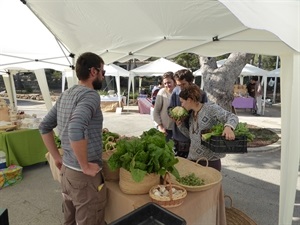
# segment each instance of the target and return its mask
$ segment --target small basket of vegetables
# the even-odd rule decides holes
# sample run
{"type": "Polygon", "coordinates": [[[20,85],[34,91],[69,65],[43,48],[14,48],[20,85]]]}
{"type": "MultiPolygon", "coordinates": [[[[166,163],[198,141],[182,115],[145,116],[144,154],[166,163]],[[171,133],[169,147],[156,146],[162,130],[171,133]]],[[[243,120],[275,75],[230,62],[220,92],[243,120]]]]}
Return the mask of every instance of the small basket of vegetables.
{"type": "Polygon", "coordinates": [[[119,134],[111,132],[106,128],[103,128],[102,133],[102,141],[103,149],[102,153],[103,167],[102,169],[104,178],[106,181],[118,181],[119,179],[119,170],[112,171],[108,166],[107,161],[116,150],[116,142],[121,138],[119,134]]]}
{"type": "Polygon", "coordinates": [[[218,171],[212,167],[208,167],[208,162],[206,158],[200,158],[195,162],[189,160],[181,157],[177,157],[179,161],[175,166],[178,171],[179,175],[179,177],[174,177],[171,173],[171,179],[172,183],[180,186],[191,192],[195,192],[207,190],[211,188],[222,181],[222,174],[218,171]],[[198,161],[204,159],[207,161],[207,165],[205,166],[198,164],[198,161]]]}
{"type": "Polygon", "coordinates": [[[152,200],[152,202],[156,203],[166,208],[170,208],[180,206],[183,202],[185,198],[187,195],[187,191],[182,187],[181,186],[172,184],[169,173],[166,173],[164,177],[164,183],[161,185],[157,185],[152,187],[149,192],[149,195],[152,200]]]}
{"type": "Polygon", "coordinates": [[[222,135],[224,128],[224,124],[220,123],[212,127],[213,128],[209,131],[204,133],[202,133],[202,138],[201,143],[208,148],[214,152],[219,153],[247,153],[247,141],[252,141],[254,138],[254,136],[249,130],[246,123],[243,123],[239,122],[234,132],[235,136],[235,140],[226,140],[224,136],[222,136],[222,135]]]}
{"type": "Polygon", "coordinates": [[[102,155],[102,159],[105,161],[107,161],[111,155],[112,155],[115,150],[116,146],[116,142],[120,139],[120,135],[116,133],[112,132],[110,132],[107,128],[103,128],[102,133],[102,144],[103,148],[102,155]]]}

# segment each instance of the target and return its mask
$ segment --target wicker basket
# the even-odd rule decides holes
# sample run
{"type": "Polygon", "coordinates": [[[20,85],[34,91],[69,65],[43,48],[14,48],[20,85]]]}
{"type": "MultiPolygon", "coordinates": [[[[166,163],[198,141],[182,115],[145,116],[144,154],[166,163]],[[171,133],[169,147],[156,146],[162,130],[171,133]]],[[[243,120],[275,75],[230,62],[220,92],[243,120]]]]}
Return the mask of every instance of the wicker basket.
{"type": "Polygon", "coordinates": [[[170,208],[180,206],[183,202],[185,198],[187,195],[187,191],[182,187],[181,186],[172,184],[169,173],[166,173],[165,178],[164,176],[164,181],[163,185],[157,185],[151,188],[149,192],[149,195],[152,200],[152,202],[156,203],[166,208],[170,208]],[[164,186],[169,193],[169,196],[158,196],[154,194],[154,190],[162,186],[164,186]],[[183,191],[179,194],[175,196],[174,194],[173,196],[172,188],[175,188],[176,190],[180,190],[183,191]]]}
{"type": "Polygon", "coordinates": [[[256,225],[258,224],[251,219],[251,218],[241,211],[233,207],[232,206],[232,200],[230,196],[226,195],[224,197],[229,199],[230,203],[230,206],[225,208],[226,212],[226,217],[227,225],[256,225]]]}
{"type": "Polygon", "coordinates": [[[198,178],[203,179],[205,184],[200,186],[190,186],[179,183],[173,175],[171,173],[171,180],[173,183],[183,187],[188,191],[195,192],[199,191],[203,191],[211,188],[215,185],[221,182],[222,178],[222,176],[220,172],[213,168],[207,166],[203,166],[198,164],[198,161],[205,158],[200,158],[195,162],[186,159],[181,157],[177,157],[179,161],[175,166],[178,171],[181,177],[186,176],[192,173],[194,173],[198,178]]]}
{"type": "Polygon", "coordinates": [[[138,182],[134,181],[130,172],[123,168],[120,168],[120,173],[119,186],[122,192],[126,194],[147,194],[153,185],[158,185],[160,181],[160,175],[152,173],[151,174],[147,174],[141,182],[138,182]]]}
{"type": "Polygon", "coordinates": [[[103,167],[102,169],[104,178],[107,181],[119,181],[119,169],[112,171],[109,167],[107,162],[110,157],[115,151],[116,150],[110,150],[102,153],[103,167]]]}
{"type": "Polygon", "coordinates": [[[0,126],[0,130],[3,131],[11,131],[16,129],[17,127],[17,125],[2,125],[4,126],[0,126]]]}

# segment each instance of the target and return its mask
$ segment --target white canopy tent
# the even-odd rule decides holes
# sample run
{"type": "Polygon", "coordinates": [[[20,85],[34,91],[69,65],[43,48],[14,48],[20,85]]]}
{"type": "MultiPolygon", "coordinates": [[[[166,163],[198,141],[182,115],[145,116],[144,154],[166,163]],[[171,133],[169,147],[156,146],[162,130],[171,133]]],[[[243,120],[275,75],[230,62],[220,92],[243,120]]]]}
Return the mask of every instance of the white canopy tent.
{"type": "MultiPolygon", "coordinates": [[[[242,84],[245,82],[243,81],[245,76],[263,76],[263,77],[267,75],[268,71],[262,69],[258,67],[254,66],[250,64],[246,64],[241,73],[239,77],[240,81],[240,84],[242,84]]],[[[204,82],[203,84],[203,79],[201,71],[201,69],[199,69],[193,72],[194,76],[201,76],[201,88],[203,88],[204,82]]],[[[217,66],[219,67],[223,65],[226,60],[221,60],[217,61],[217,66]]]]}
{"type": "MultiPolygon", "coordinates": [[[[106,1],[102,0],[86,1],[43,1],[27,0],[27,5],[47,26],[56,37],[77,55],[86,51],[92,51],[101,55],[107,64],[117,61],[125,61],[132,58],[143,60],[149,57],[165,57],[170,58],[184,52],[190,52],[206,56],[216,56],[231,52],[244,52],[268,55],[278,55],[281,59],[281,69],[286,78],[281,80],[282,112],[281,186],[280,190],[279,224],[291,224],[296,190],[296,182],[298,177],[299,155],[300,112],[299,103],[300,93],[299,89],[300,59],[300,16],[300,0],[294,0],[284,1],[280,0],[266,1],[255,0],[251,1],[205,0],[200,1],[186,0],[170,1],[166,0],[154,1],[137,0],[125,1],[106,1]],[[126,26],[122,23],[126,18],[126,26]]],[[[20,2],[20,7],[24,7],[20,2]]],[[[12,20],[6,20],[7,23],[12,20]]]]}
{"type": "MultiPolygon", "coordinates": [[[[269,71],[261,69],[261,68],[254,66],[250,64],[246,64],[242,71],[240,75],[240,84],[244,84],[244,82],[243,80],[245,76],[262,76],[262,80],[260,80],[261,84],[264,87],[263,98],[264,99],[262,107],[262,115],[264,115],[266,104],[266,100],[267,76],[269,72],[269,71]]],[[[224,64],[226,60],[221,60],[217,62],[217,63],[219,67],[224,64]]]]}
{"type": "Polygon", "coordinates": [[[23,72],[34,71],[48,110],[51,108],[52,104],[49,90],[44,70],[44,68],[49,68],[64,72],[64,74],[72,74],[68,76],[72,79],[73,76],[71,68],[73,63],[73,59],[68,57],[70,53],[66,49],[41,22],[29,9],[21,5],[19,1],[4,0],[0,0],[0,26],[1,30],[0,41],[0,73],[3,77],[6,89],[11,106],[15,108],[17,107],[16,93],[13,76],[19,72],[23,72]]]}
{"type": "MultiPolygon", "coordinates": [[[[268,71],[252,65],[250,64],[246,64],[241,73],[239,77],[240,81],[240,84],[244,84],[244,77],[247,76],[262,76],[262,84],[264,87],[264,92],[263,97],[264,101],[266,98],[266,84],[268,71]]],[[[204,84],[203,77],[201,71],[201,69],[200,69],[193,72],[194,76],[201,76],[201,87],[203,90],[203,86],[204,84]]],[[[222,60],[217,61],[217,66],[219,67],[223,65],[225,63],[226,59],[222,60]]],[[[262,107],[262,115],[264,115],[265,108],[265,100],[262,107]]]]}
{"type": "MultiPolygon", "coordinates": [[[[144,65],[137,68],[131,70],[130,72],[130,76],[132,81],[134,80],[134,77],[138,76],[139,78],[139,87],[141,87],[142,77],[156,76],[161,76],[165,73],[169,71],[175,72],[181,69],[186,69],[186,68],[171,61],[167,59],[163,58],[160,58],[156,60],[144,65]]],[[[128,93],[130,90],[130,85],[129,88],[128,93]]]]}
{"type": "Polygon", "coordinates": [[[280,68],[276,68],[278,69],[275,69],[271,71],[267,72],[267,74],[263,77],[264,81],[264,96],[265,98],[263,99],[266,99],[267,85],[270,85],[267,83],[267,79],[270,78],[274,78],[273,85],[274,85],[273,98],[272,102],[274,103],[275,101],[276,90],[277,82],[277,78],[281,77],[280,76],[280,68]]]}
{"type": "Polygon", "coordinates": [[[173,62],[169,60],[164,58],[161,58],[144,65],[134,69],[130,71],[130,75],[133,76],[161,76],[166,72],[170,71],[175,72],[181,69],[186,69],[186,68],[173,62]]]}
{"type": "Polygon", "coordinates": [[[278,77],[276,78],[280,77],[280,68],[276,68],[278,69],[275,69],[271,71],[270,70],[267,74],[267,77],[278,77]]]}
{"type": "Polygon", "coordinates": [[[114,64],[110,64],[108,65],[104,65],[104,70],[106,71],[105,76],[111,76],[115,77],[116,84],[117,88],[117,93],[120,105],[121,105],[122,95],[121,97],[120,81],[120,77],[128,77],[129,81],[127,82],[130,82],[129,73],[130,72],[126,70],[121,67],[114,64]]]}

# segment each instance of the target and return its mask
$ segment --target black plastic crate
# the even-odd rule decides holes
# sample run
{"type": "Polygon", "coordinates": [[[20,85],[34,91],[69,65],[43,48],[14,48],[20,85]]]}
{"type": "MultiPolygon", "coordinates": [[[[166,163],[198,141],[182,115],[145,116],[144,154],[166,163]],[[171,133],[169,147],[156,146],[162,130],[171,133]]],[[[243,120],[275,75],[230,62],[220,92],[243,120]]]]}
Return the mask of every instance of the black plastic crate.
{"type": "Polygon", "coordinates": [[[0,225],[9,225],[8,210],[6,209],[0,208],[0,225]]]}
{"type": "Polygon", "coordinates": [[[186,225],[186,221],[182,218],[155,203],[151,202],[148,203],[138,208],[124,216],[116,220],[109,224],[107,225],[186,225]]]}
{"type": "Polygon", "coordinates": [[[245,136],[237,136],[236,135],[235,140],[226,140],[225,137],[221,136],[213,136],[209,139],[211,140],[206,141],[202,139],[201,142],[202,144],[214,152],[219,153],[247,153],[247,137],[245,136]]]}

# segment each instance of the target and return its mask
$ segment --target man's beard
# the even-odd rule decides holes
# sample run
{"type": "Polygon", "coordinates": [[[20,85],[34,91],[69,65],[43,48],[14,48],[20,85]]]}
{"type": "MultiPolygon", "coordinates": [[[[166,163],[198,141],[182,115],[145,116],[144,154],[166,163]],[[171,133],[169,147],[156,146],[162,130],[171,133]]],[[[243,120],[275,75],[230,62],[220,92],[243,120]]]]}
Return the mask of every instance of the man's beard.
{"type": "Polygon", "coordinates": [[[94,89],[97,90],[101,90],[102,86],[102,81],[98,79],[97,79],[93,81],[92,84],[94,89]]]}

